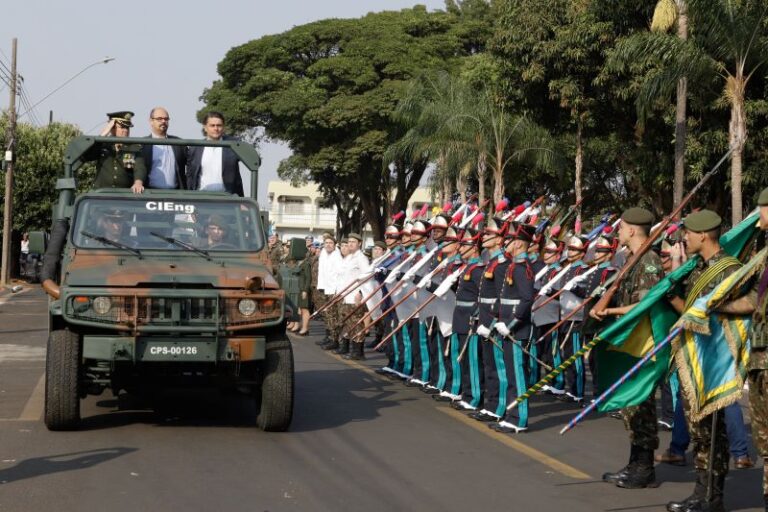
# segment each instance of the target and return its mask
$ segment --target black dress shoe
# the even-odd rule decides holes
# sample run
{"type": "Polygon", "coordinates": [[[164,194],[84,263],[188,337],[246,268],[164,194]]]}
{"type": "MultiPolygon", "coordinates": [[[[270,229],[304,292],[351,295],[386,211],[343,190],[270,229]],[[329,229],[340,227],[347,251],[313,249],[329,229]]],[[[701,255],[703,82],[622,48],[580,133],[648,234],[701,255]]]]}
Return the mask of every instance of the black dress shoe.
{"type": "Polygon", "coordinates": [[[450,406],[455,409],[459,411],[474,411],[474,409],[469,409],[462,405],[460,400],[455,400],[451,402],[450,406]]]}
{"type": "Polygon", "coordinates": [[[429,395],[435,395],[440,393],[440,390],[436,388],[427,386],[423,386],[421,389],[422,392],[429,395]]]}
{"type": "Polygon", "coordinates": [[[436,395],[432,395],[432,399],[438,402],[451,402],[454,400],[450,397],[438,394],[434,394],[436,395]]]}
{"type": "Polygon", "coordinates": [[[500,418],[486,413],[481,411],[479,412],[471,412],[468,416],[478,421],[485,422],[494,422],[499,421],[500,418]]]}
{"type": "Polygon", "coordinates": [[[383,368],[378,368],[374,370],[374,372],[380,375],[388,376],[394,374],[390,371],[386,370],[383,368]]]}
{"type": "Polygon", "coordinates": [[[404,384],[408,387],[421,387],[424,385],[420,383],[413,380],[409,380],[404,384]]]}

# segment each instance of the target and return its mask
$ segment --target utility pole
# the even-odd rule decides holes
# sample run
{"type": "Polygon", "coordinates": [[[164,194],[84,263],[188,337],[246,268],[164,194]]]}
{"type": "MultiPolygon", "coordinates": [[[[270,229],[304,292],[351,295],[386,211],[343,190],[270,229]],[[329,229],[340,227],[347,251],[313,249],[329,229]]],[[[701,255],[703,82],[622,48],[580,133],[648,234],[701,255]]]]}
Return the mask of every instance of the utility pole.
{"type": "Polygon", "coordinates": [[[9,108],[8,143],[5,153],[6,168],[2,248],[2,258],[0,264],[0,286],[8,286],[10,279],[10,246],[12,235],[13,171],[15,155],[16,115],[17,80],[17,39],[13,38],[12,44],[10,97],[9,108]]]}

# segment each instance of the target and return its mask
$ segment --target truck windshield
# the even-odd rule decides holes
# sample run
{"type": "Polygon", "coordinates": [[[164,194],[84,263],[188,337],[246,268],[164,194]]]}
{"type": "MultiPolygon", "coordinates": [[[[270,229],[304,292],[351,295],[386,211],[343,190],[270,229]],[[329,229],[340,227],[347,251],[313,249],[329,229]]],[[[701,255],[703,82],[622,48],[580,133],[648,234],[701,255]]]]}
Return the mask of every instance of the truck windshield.
{"type": "Polygon", "coordinates": [[[264,246],[259,214],[254,204],[247,202],[179,199],[169,200],[140,197],[133,199],[97,198],[87,198],[78,203],[72,235],[72,241],[76,247],[120,251],[114,244],[104,243],[103,238],[131,249],[157,249],[188,252],[182,245],[162,238],[171,238],[193,247],[207,251],[250,252],[259,250],[264,246]],[[93,234],[98,238],[82,234],[93,234]]]}

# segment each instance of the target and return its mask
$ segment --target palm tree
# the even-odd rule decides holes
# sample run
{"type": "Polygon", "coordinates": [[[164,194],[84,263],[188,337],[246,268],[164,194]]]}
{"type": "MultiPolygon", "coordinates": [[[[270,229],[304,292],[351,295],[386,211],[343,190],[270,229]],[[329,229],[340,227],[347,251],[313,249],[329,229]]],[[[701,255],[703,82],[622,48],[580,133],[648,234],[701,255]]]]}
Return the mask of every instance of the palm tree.
{"type": "MultiPolygon", "coordinates": [[[[685,148],[687,132],[687,78],[683,76],[678,79],[676,91],[674,171],[673,192],[673,206],[677,207],[682,202],[685,177],[685,148]]],[[[661,32],[666,32],[676,25],[677,29],[677,37],[685,41],[688,37],[688,16],[686,0],[659,0],[655,8],[650,30],[661,32]]]]}
{"type": "Polygon", "coordinates": [[[669,97],[681,78],[686,77],[691,84],[706,84],[719,77],[723,100],[729,105],[731,116],[728,129],[731,153],[731,204],[733,225],[743,219],[742,189],[743,152],[747,137],[747,114],[745,107],[747,87],[752,76],[768,59],[768,25],[766,19],[768,4],[762,0],[687,0],[688,15],[693,29],[687,40],[661,33],[638,33],[618,43],[608,61],[608,67],[615,69],[631,69],[639,62],[654,62],[657,66],[655,72],[646,73],[641,82],[637,99],[638,110],[645,111],[656,101],[669,97]]]}

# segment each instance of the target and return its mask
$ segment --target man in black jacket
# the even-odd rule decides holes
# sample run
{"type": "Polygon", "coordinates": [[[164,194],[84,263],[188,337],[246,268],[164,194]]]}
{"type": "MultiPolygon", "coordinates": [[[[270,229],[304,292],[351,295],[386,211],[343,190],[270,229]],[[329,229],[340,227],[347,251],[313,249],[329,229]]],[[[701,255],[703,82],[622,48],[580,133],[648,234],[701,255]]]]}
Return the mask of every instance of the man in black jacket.
{"type": "MultiPolygon", "coordinates": [[[[187,155],[185,147],[181,146],[147,145],[142,147],[142,155],[148,169],[148,188],[157,189],[187,189],[185,171],[187,155]]],[[[155,107],[150,111],[149,122],[152,133],[146,138],[171,139],[179,138],[168,134],[168,130],[170,118],[167,110],[161,107],[155,107]]]]}
{"type": "MultiPolygon", "coordinates": [[[[190,190],[225,191],[235,195],[243,196],[243,185],[237,157],[231,149],[227,148],[199,147],[190,147],[188,150],[186,174],[187,178],[187,185],[190,190]]],[[[223,114],[211,111],[206,114],[203,121],[203,128],[207,139],[213,141],[230,140],[223,136],[225,122],[223,114]]]]}

